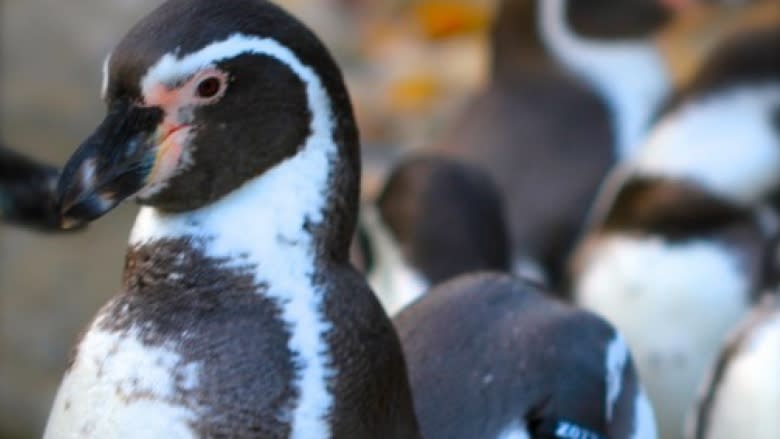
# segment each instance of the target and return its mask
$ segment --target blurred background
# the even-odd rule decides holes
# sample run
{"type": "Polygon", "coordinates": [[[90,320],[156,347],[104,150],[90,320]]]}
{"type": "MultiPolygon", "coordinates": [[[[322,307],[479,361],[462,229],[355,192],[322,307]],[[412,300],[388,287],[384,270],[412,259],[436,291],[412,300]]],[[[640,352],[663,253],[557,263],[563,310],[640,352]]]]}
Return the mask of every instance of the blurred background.
{"type": "MultiPolygon", "coordinates": [[[[420,149],[439,138],[468,97],[482,87],[487,77],[487,32],[493,19],[496,0],[280,0],[282,4],[311,26],[331,49],[344,70],[356,109],[363,139],[365,166],[364,195],[374,193],[388,166],[404,152],[420,149]]],[[[0,438],[39,438],[72,342],[100,305],[117,290],[127,238],[136,208],[127,204],[81,233],[63,236],[45,236],[8,227],[0,228],[0,438]]],[[[103,107],[98,95],[102,59],[134,22],[162,1],[155,0],[4,0],[2,4],[2,55],[0,59],[0,135],[9,146],[50,163],[61,164],[102,117],[103,107]]],[[[714,43],[735,30],[780,17],[780,2],[769,0],[740,11],[704,8],[680,18],[657,42],[671,65],[675,80],[682,83],[714,43]]]]}

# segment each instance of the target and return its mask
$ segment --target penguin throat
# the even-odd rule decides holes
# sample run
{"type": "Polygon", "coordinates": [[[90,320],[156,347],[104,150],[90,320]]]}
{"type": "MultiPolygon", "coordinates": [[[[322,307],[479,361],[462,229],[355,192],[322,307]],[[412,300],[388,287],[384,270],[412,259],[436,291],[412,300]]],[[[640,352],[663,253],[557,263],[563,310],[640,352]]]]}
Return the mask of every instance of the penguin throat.
{"type": "Polygon", "coordinates": [[[152,244],[156,241],[186,238],[192,239],[193,245],[200,245],[208,256],[225,260],[249,262],[268,275],[277,272],[273,267],[285,259],[279,255],[296,253],[296,259],[305,259],[312,264],[321,246],[319,230],[323,227],[330,197],[328,189],[335,146],[315,140],[296,155],[282,162],[262,175],[254,178],[218,201],[197,210],[179,213],[167,213],[152,207],[142,207],[130,237],[130,247],[152,244]]]}

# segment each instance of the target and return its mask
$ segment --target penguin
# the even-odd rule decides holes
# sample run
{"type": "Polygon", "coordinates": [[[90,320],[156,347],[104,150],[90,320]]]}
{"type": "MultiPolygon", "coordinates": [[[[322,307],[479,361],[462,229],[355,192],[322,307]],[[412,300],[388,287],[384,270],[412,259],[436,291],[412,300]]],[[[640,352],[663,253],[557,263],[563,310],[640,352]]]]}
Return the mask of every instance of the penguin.
{"type": "Polygon", "coordinates": [[[131,234],[120,292],[99,311],[76,345],[50,412],[44,438],[192,438],[196,437],[275,438],[419,438],[401,346],[391,323],[361,275],[348,262],[349,245],[357,217],[360,167],[358,133],[341,72],[325,47],[308,28],[275,5],[263,0],[168,0],[133,27],[107,59],[103,89],[108,115],[67,162],[58,185],[61,222],[67,226],[97,219],[127,198],[135,198],[142,206],[131,234]]]}
{"type": "Polygon", "coordinates": [[[780,129],[777,116],[780,109],[780,28],[762,29],[729,41],[713,52],[691,84],[677,95],[634,158],[619,166],[610,177],[591,219],[590,228],[575,254],[572,265],[573,288],[576,303],[605,317],[626,336],[658,417],[662,438],[679,438],[683,433],[684,418],[694,404],[696,391],[730,329],[741,320],[766,285],[765,264],[769,244],[778,227],[776,196],[780,187],[780,129]]]}
{"type": "Polygon", "coordinates": [[[648,439],[657,437],[653,412],[637,376],[629,350],[622,337],[607,323],[599,317],[550,298],[542,286],[505,274],[484,272],[463,275],[437,286],[399,313],[394,319],[408,364],[415,405],[423,437],[456,439],[463,438],[529,438],[648,439]]]}
{"type": "Polygon", "coordinates": [[[40,231],[51,232],[60,231],[59,222],[59,216],[56,207],[56,187],[59,176],[59,171],[56,167],[41,163],[10,149],[0,145],[0,220],[6,223],[25,227],[40,231]]]}
{"type": "Polygon", "coordinates": [[[671,89],[671,79],[659,50],[651,38],[671,22],[677,11],[669,8],[670,2],[637,0],[616,2],[600,0],[504,0],[499,5],[491,36],[492,74],[489,84],[467,104],[448,132],[431,149],[438,153],[459,158],[483,168],[494,178],[506,198],[512,245],[517,272],[543,272],[555,290],[568,291],[563,281],[566,259],[580,233],[583,221],[603,178],[616,161],[629,156],[646,131],[653,115],[671,89]]]}
{"type": "Polygon", "coordinates": [[[780,421],[777,416],[780,411],[780,296],[775,292],[765,296],[763,300],[739,326],[722,349],[705,388],[705,392],[695,413],[693,428],[689,437],[693,439],[710,439],[747,437],[757,439],[770,439],[780,437],[780,421]]]}
{"type": "Polygon", "coordinates": [[[776,234],[768,245],[770,251],[764,262],[766,291],[760,300],[747,316],[731,332],[722,346],[717,359],[711,367],[700,393],[695,410],[690,414],[687,424],[686,438],[691,439],[746,437],[759,439],[779,437],[780,425],[776,415],[780,409],[780,341],[780,269],[780,234],[776,234]]]}
{"type": "Polygon", "coordinates": [[[474,166],[441,156],[417,155],[403,160],[394,167],[376,200],[362,206],[359,237],[363,257],[367,263],[365,269],[370,284],[388,313],[392,315],[424,293],[428,288],[463,273],[484,270],[509,272],[511,266],[510,247],[501,194],[489,175],[474,166]]]}

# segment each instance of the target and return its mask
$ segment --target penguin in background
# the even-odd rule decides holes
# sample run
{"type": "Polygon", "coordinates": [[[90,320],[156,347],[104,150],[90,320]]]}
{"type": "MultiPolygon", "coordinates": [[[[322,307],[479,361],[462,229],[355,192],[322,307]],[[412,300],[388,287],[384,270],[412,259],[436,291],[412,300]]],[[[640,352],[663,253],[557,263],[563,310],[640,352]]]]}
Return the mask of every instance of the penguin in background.
{"type": "Polygon", "coordinates": [[[378,197],[372,203],[363,203],[357,239],[359,259],[364,261],[363,270],[387,312],[393,315],[420,296],[432,286],[464,273],[487,270],[508,272],[511,268],[510,245],[505,220],[504,203],[500,192],[490,176],[477,167],[441,156],[420,155],[404,159],[393,168],[378,197]]]}
{"type": "Polygon", "coordinates": [[[53,232],[62,230],[59,226],[59,216],[56,206],[56,186],[60,171],[55,167],[41,163],[10,149],[0,145],[0,220],[9,224],[25,227],[40,231],[53,232]]]}
{"type": "Polygon", "coordinates": [[[711,439],[741,437],[767,439],[780,437],[780,419],[776,416],[780,411],[780,288],[780,234],[776,234],[768,246],[769,251],[766,260],[766,291],[760,301],[729,335],[723,346],[703,385],[696,408],[689,417],[687,439],[711,439]]]}
{"type": "Polygon", "coordinates": [[[743,318],[766,285],[765,265],[768,243],[778,228],[776,196],[780,187],[780,131],[776,117],[780,108],[780,27],[756,30],[729,40],[713,52],[689,85],[678,93],[634,157],[616,168],[598,199],[587,233],[576,252],[571,267],[576,304],[604,316],[625,335],[658,417],[662,438],[679,438],[683,434],[685,416],[692,408],[699,387],[729,331],[743,318]]]}
{"type": "Polygon", "coordinates": [[[744,437],[755,439],[772,439],[780,437],[780,420],[777,415],[780,411],[780,296],[776,289],[763,299],[729,336],[705,384],[703,395],[694,413],[688,439],[722,439],[744,437]]]}
{"type": "Polygon", "coordinates": [[[361,212],[368,267],[391,269],[369,272],[368,277],[398,330],[409,372],[414,402],[423,437],[470,438],[638,438],[653,439],[657,437],[654,415],[635,370],[630,352],[619,333],[601,318],[555,301],[539,281],[517,278],[507,274],[511,262],[500,193],[485,173],[470,165],[435,156],[420,156],[407,159],[394,168],[373,209],[361,212]],[[394,295],[386,295],[381,281],[388,281],[394,295]],[[371,250],[372,244],[386,246],[371,250]]]}
{"type": "Polygon", "coordinates": [[[401,311],[395,318],[408,367],[414,402],[423,437],[456,439],[485,438],[529,438],[655,439],[657,435],[654,414],[635,369],[631,354],[621,335],[603,319],[553,299],[543,286],[505,274],[483,272],[462,275],[437,286],[401,311]]]}
{"type": "Polygon", "coordinates": [[[492,76],[486,88],[471,100],[445,137],[431,149],[437,153],[457,158],[481,167],[495,180],[505,197],[516,271],[548,279],[551,285],[562,285],[566,260],[603,178],[615,162],[631,155],[643,136],[655,111],[672,88],[666,65],[652,37],[664,29],[682,8],[672,8],[673,2],[634,0],[616,2],[601,0],[503,0],[499,6],[492,32],[492,76]]]}

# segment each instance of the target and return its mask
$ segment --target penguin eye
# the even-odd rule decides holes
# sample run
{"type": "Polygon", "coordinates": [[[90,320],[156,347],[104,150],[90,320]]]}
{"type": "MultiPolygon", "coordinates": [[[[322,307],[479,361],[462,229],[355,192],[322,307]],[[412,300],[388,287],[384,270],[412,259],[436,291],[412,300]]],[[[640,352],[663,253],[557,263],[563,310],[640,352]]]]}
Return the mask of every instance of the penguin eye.
{"type": "Polygon", "coordinates": [[[197,93],[198,97],[203,98],[211,98],[217,95],[221,89],[222,85],[220,78],[214,77],[208,77],[200,82],[197,87],[197,93]]]}

